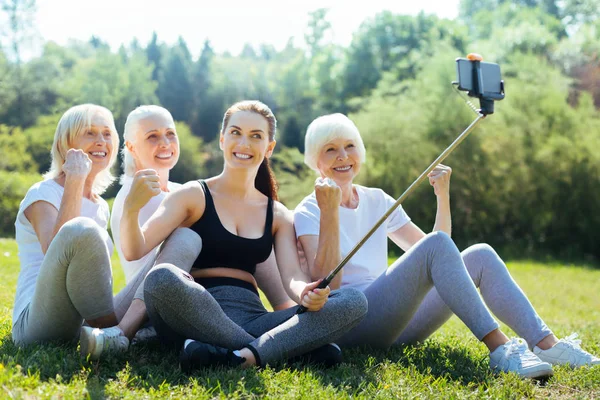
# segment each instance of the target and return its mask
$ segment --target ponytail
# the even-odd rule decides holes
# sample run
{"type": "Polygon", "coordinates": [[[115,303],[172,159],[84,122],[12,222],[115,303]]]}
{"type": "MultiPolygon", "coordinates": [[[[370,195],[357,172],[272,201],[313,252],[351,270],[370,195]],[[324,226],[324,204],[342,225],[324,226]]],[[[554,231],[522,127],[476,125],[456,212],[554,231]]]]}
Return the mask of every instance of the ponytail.
{"type": "Polygon", "coordinates": [[[262,193],[273,200],[277,201],[279,200],[278,193],[278,185],[273,172],[270,166],[269,159],[265,157],[263,161],[259,167],[255,180],[255,187],[262,193]]]}

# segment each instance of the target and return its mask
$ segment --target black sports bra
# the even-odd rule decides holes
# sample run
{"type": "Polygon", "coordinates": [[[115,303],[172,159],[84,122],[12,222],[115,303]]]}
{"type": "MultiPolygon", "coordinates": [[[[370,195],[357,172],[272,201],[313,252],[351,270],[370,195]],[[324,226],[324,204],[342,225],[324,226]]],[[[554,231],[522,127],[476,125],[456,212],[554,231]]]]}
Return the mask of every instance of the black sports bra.
{"type": "Polygon", "coordinates": [[[211,193],[205,181],[199,180],[205,195],[206,202],[204,215],[189,228],[200,235],[202,239],[202,249],[199,256],[195,261],[193,267],[201,269],[220,267],[227,267],[242,270],[254,274],[258,263],[264,262],[269,256],[272,250],[273,242],[272,228],[273,216],[273,209],[272,198],[268,199],[264,236],[255,239],[251,239],[238,236],[228,231],[222,224],[217,213],[211,193]]]}

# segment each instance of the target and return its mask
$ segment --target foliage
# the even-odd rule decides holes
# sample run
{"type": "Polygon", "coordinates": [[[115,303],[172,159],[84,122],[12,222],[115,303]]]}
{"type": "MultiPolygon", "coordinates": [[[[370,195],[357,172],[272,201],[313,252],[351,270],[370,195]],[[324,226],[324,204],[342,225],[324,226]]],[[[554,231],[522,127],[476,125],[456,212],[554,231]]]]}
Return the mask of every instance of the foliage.
{"type": "MultiPolygon", "coordinates": [[[[167,106],[177,121],[183,153],[170,178],[181,182],[220,173],[223,161],[216,142],[224,110],[242,99],[258,99],[269,105],[278,117],[277,148],[272,162],[279,181],[282,200],[291,208],[313,189],[314,175],[302,163],[305,129],[316,116],[336,112],[348,113],[363,133],[369,158],[356,182],[379,187],[398,197],[431,161],[468,125],[473,116],[448,83],[455,79],[453,59],[473,50],[501,65],[508,96],[446,162],[454,168],[451,189],[454,240],[462,246],[483,240],[520,254],[540,254],[599,261],[597,226],[600,222],[594,206],[599,203],[598,110],[600,103],[600,24],[597,2],[590,0],[461,0],[459,17],[453,21],[430,15],[399,15],[385,11],[363,21],[346,48],[333,42],[333,28],[327,8],[310,12],[304,35],[297,44],[292,37],[282,50],[268,44],[246,45],[238,56],[216,53],[207,39],[199,57],[194,59],[182,38],[168,46],[155,33],[147,45],[135,41],[114,51],[98,36],[64,45],[45,42],[41,56],[23,62],[14,56],[31,28],[22,17],[0,39],[0,144],[9,151],[0,161],[3,170],[26,174],[48,170],[49,152],[57,120],[68,107],[81,102],[94,102],[111,108],[120,131],[129,112],[138,105],[152,103],[167,106]]],[[[435,196],[425,183],[403,204],[411,216],[426,232],[434,224],[435,196]]],[[[2,5],[23,5],[23,15],[35,9],[33,0],[2,0],[2,5]]],[[[107,198],[117,192],[116,184],[107,191],[107,198]]],[[[11,226],[2,226],[3,232],[11,232],[11,226]]]]}
{"type": "Polygon", "coordinates": [[[3,193],[0,197],[0,237],[6,237],[10,236],[14,237],[14,225],[20,203],[28,189],[35,183],[43,179],[40,175],[32,173],[27,174],[12,172],[6,172],[0,169],[0,193],[3,193]]]}

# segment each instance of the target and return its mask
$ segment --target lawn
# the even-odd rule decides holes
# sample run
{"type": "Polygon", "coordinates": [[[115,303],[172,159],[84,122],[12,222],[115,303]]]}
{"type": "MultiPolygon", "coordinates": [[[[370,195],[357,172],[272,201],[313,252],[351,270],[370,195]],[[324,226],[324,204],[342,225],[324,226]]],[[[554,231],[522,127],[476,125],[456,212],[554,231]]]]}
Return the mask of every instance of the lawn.
{"type": "MultiPolygon", "coordinates": [[[[126,354],[111,356],[98,362],[90,362],[80,358],[75,345],[40,345],[19,349],[13,345],[10,337],[12,306],[18,273],[17,247],[13,240],[0,239],[0,398],[124,398],[129,399],[152,398],[319,398],[600,398],[600,367],[571,370],[565,367],[555,367],[555,376],[543,385],[508,374],[494,375],[488,369],[485,347],[474,338],[458,319],[454,318],[422,345],[396,347],[386,351],[348,350],[344,352],[345,362],[339,367],[328,369],[298,365],[283,365],[261,369],[237,370],[217,368],[205,370],[188,377],[178,371],[176,352],[166,350],[155,344],[134,345],[126,354]]],[[[550,265],[533,262],[511,262],[509,268],[542,317],[560,338],[578,331],[585,349],[600,355],[600,270],[577,266],[550,265]]],[[[116,290],[124,286],[124,279],[117,260],[113,257],[116,290]]],[[[502,328],[514,335],[507,327],[502,328]]]]}

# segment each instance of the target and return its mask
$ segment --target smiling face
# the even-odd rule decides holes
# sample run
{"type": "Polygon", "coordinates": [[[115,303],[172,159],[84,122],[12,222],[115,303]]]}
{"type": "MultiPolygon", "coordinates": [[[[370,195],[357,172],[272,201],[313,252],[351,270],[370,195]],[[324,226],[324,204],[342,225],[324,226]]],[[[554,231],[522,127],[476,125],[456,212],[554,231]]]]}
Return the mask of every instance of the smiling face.
{"type": "Polygon", "coordinates": [[[172,119],[160,114],[152,114],[139,120],[137,124],[137,129],[135,133],[135,139],[133,142],[127,141],[126,146],[134,158],[137,169],[141,169],[170,170],[175,166],[178,160],[180,152],[179,142],[174,123],[172,119]]]}
{"type": "Polygon", "coordinates": [[[228,166],[235,168],[240,168],[259,167],[265,157],[270,157],[275,146],[275,140],[269,140],[269,124],[265,117],[254,112],[248,111],[237,111],[230,117],[226,126],[220,136],[220,147],[223,152],[225,161],[228,166]]]}
{"type": "Polygon", "coordinates": [[[77,134],[72,140],[70,144],[71,148],[83,150],[89,157],[92,162],[92,173],[96,174],[109,167],[114,149],[113,146],[113,135],[118,134],[112,131],[111,126],[113,126],[112,119],[100,112],[98,112],[90,119],[91,125],[77,134]]]}
{"type": "Polygon", "coordinates": [[[317,160],[317,166],[322,176],[331,178],[340,186],[347,184],[352,183],[354,177],[359,173],[361,164],[360,159],[360,155],[354,140],[342,137],[338,137],[329,141],[322,147],[317,160]]]}

